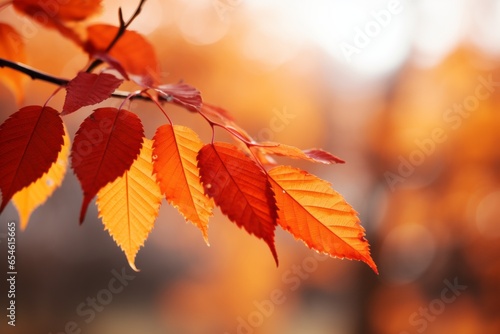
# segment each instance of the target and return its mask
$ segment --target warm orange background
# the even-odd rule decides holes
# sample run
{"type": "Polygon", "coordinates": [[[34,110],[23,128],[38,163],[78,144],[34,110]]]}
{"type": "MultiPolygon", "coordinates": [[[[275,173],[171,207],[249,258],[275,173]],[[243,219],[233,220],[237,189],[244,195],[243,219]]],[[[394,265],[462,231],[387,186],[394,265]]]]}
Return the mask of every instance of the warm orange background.
{"type": "MultiPolygon", "coordinates": [[[[359,212],[381,274],[377,277],[363,262],[314,259],[313,252],[281,230],[277,231],[277,247],[281,265],[277,269],[265,243],[249,236],[217,212],[209,228],[210,247],[206,246],[200,232],[164,202],[153,232],[136,259],[140,273],[132,273],[124,256],[104,229],[93,204],[82,227],[77,223],[82,194],[76,177],[69,171],[61,188],[33,214],[28,229],[17,236],[17,328],[8,327],[2,310],[1,333],[60,333],[71,320],[85,333],[197,333],[389,334],[440,333],[491,334],[500,333],[500,149],[499,86],[483,86],[484,80],[500,81],[498,17],[495,1],[484,1],[464,9],[464,15],[450,23],[449,18],[456,3],[444,0],[440,8],[431,8],[429,0],[410,4],[383,30],[350,63],[339,56],[339,41],[352,39],[357,29],[374,20],[369,11],[387,7],[389,2],[352,1],[351,5],[337,3],[334,20],[343,17],[349,22],[344,36],[334,24],[317,28],[332,41],[336,54],[305,33],[304,21],[284,20],[290,9],[286,1],[260,7],[247,1],[147,1],[143,14],[130,28],[142,31],[156,48],[162,68],[161,79],[166,82],[185,81],[201,90],[204,100],[227,108],[250,134],[261,140],[274,140],[304,148],[321,147],[345,159],[346,165],[321,166],[295,161],[279,160],[305,169],[331,182],[359,212]],[[111,271],[124,269],[135,277],[89,324],[76,311],[79,304],[97,296],[113,276],[111,271]],[[291,115],[282,130],[269,132],[275,113],[291,115]],[[436,45],[428,41],[447,31],[460,31],[460,37],[445,37],[436,45]],[[455,295],[443,289],[454,282],[466,287],[455,295]],[[433,14],[442,27],[431,32],[428,19],[433,14]],[[408,28],[410,32],[392,40],[391,36],[408,28]],[[278,293],[280,303],[268,302],[278,293]],[[255,325],[243,330],[241,322],[255,325]],[[439,140],[431,140],[437,128],[439,140]]],[[[88,60],[78,48],[54,32],[38,27],[26,40],[29,65],[58,76],[71,78],[88,60]]],[[[133,102],[130,108],[141,116],[149,138],[165,119],[151,103],[133,102]]],[[[175,107],[166,106],[175,123],[191,126],[207,142],[211,130],[201,118],[175,107]]],[[[44,82],[26,81],[24,104],[43,104],[56,87],[44,82]]],[[[116,22],[116,10],[121,2],[126,18],[136,4],[131,2],[105,1],[103,14],[91,21],[116,22]]],[[[4,86],[0,86],[1,122],[17,109],[15,98],[4,86]]],[[[64,118],[72,136],[92,108],[86,108],[64,118]]],[[[9,8],[0,13],[0,20],[22,29],[25,22],[9,8]]],[[[11,203],[1,216],[0,233],[5,233],[8,220],[19,220],[11,203]]],[[[65,94],[61,93],[49,104],[60,109],[65,94]]],[[[0,238],[2,254],[6,254],[5,240],[0,238]]],[[[228,140],[224,133],[217,132],[218,139],[228,140]]],[[[103,104],[118,105],[120,101],[112,100],[103,104]]],[[[4,284],[1,309],[5,310],[4,284]]]]}

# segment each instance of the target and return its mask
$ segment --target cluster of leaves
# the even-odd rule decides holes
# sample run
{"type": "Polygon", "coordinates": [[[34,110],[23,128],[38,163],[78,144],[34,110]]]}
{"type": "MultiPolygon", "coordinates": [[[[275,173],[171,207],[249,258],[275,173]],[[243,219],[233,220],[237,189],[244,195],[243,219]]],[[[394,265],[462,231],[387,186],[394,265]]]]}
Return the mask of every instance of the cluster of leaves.
{"type": "MultiPolygon", "coordinates": [[[[83,190],[83,201],[80,214],[80,224],[84,221],[87,207],[94,197],[105,228],[124,252],[131,267],[135,269],[135,256],[153,228],[163,197],[187,219],[197,226],[208,244],[208,222],[215,205],[234,223],[267,243],[277,264],[278,260],[274,239],[276,226],[280,226],[315,250],[335,257],[361,260],[377,271],[356,212],[328,183],[302,170],[288,166],[277,166],[271,155],[283,156],[325,164],[342,163],[341,159],[320,149],[304,150],[278,143],[258,143],[245,132],[224,109],[204,103],[198,90],[184,83],[163,84],[158,81],[158,62],[153,48],[143,35],[126,29],[140,11],[144,2],[140,2],[136,11],[126,23],[119,10],[119,26],[96,24],[86,27],[84,35],[70,27],[100,10],[100,1],[65,1],[57,4],[57,9],[43,7],[38,0],[13,0],[12,5],[20,13],[34,19],[45,17],[39,23],[50,29],[55,29],[81,47],[89,56],[89,63],[70,80],[49,80],[60,85],[43,105],[24,106],[14,113],[0,126],[0,189],[2,193],[0,213],[11,199],[18,210],[23,228],[27,225],[31,212],[45,201],[61,183],[66,171],[68,157],[83,190]],[[173,124],[164,109],[165,103],[173,103],[201,116],[213,128],[220,127],[235,137],[235,144],[212,141],[205,145],[193,130],[187,127],[173,124]],[[133,98],[149,99],[165,115],[167,122],[159,127],[152,139],[145,138],[142,123],[137,114],[123,108],[125,102],[133,98]],[[82,122],[71,145],[62,117],[89,106],[114,97],[124,98],[120,108],[104,107],[96,109],[82,122]],[[52,97],[63,88],[67,94],[61,112],[47,105],[52,97]],[[136,83],[138,90],[124,95],[116,90],[125,81],[136,83]]],[[[7,42],[0,45],[0,56],[14,62],[25,61],[21,36],[9,25],[0,23],[0,34],[7,42]]],[[[19,76],[28,73],[35,78],[42,78],[40,72],[29,71],[12,62],[1,80],[12,88],[19,86],[19,76]]]]}

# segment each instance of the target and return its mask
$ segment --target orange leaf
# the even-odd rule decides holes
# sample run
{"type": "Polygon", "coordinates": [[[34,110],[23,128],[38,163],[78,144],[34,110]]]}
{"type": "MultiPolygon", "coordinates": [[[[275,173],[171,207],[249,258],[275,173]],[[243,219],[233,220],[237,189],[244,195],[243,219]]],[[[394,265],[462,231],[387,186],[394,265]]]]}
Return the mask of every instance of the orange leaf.
{"type": "MultiPolygon", "coordinates": [[[[127,30],[117,43],[114,46],[109,53],[110,57],[117,60],[120,65],[130,74],[135,75],[140,77],[140,82],[145,85],[151,85],[157,81],[159,64],[153,46],[140,34],[136,32],[127,30]]],[[[84,48],[91,56],[104,53],[107,48],[116,35],[119,27],[103,24],[96,24],[87,27],[88,36],[88,40],[84,48]]]]}
{"type": "Polygon", "coordinates": [[[27,227],[31,214],[35,209],[46,201],[61,184],[65,176],[70,144],[70,138],[65,128],[64,130],[63,145],[56,160],[49,169],[42,177],[16,193],[12,198],[13,203],[17,209],[20,217],[20,221],[21,229],[23,230],[27,227]]]}
{"type": "Polygon", "coordinates": [[[56,160],[63,144],[64,129],[62,120],[57,111],[50,107],[28,106],[22,108],[10,116],[0,127],[0,188],[2,192],[2,201],[0,208],[0,214],[14,194],[38,179],[45,173],[56,160]]]}
{"type": "Polygon", "coordinates": [[[291,157],[289,158],[308,160],[306,161],[321,163],[326,164],[341,163],[345,163],[345,161],[335,156],[330,153],[320,149],[316,149],[302,150],[296,147],[279,143],[269,142],[264,142],[259,144],[266,146],[253,146],[252,149],[258,151],[262,154],[271,154],[280,156],[291,157]]]}
{"type": "Polygon", "coordinates": [[[202,181],[206,194],[214,199],[216,204],[220,207],[222,212],[240,227],[244,227],[246,231],[264,240],[268,245],[278,266],[278,260],[274,242],[274,236],[276,224],[276,204],[271,187],[264,171],[252,160],[239,150],[236,146],[224,143],[207,144],[201,149],[198,155],[198,164],[202,181]]]}
{"type": "Polygon", "coordinates": [[[78,45],[83,45],[79,34],[65,24],[66,22],[77,21],[81,21],[100,11],[101,7],[101,0],[66,0],[62,1],[48,0],[12,0],[15,9],[31,18],[40,24],[46,27],[58,30],[60,34],[76,43],[78,45]]]}
{"type": "Polygon", "coordinates": [[[105,73],[95,74],[93,73],[79,72],[77,76],[69,82],[66,88],[67,92],[63,108],[61,115],[67,115],[85,106],[93,105],[101,102],[109,98],[116,88],[118,88],[123,81],[110,74],[105,73]]]}
{"type": "Polygon", "coordinates": [[[189,128],[181,126],[164,125],[159,127],[154,137],[154,170],[162,191],[169,203],[176,207],[186,220],[193,222],[202,232],[203,236],[208,245],[208,238],[207,229],[209,217],[211,216],[214,205],[213,201],[206,196],[200,181],[199,171],[197,165],[197,155],[203,144],[200,140],[195,132],[189,128]]]}
{"type": "Polygon", "coordinates": [[[273,187],[278,208],[278,223],[296,238],[301,240],[311,249],[336,257],[362,261],[366,263],[378,274],[377,268],[370,254],[369,245],[365,237],[364,229],[360,224],[357,214],[341,195],[334,191],[329,183],[318,178],[302,170],[286,166],[278,166],[269,171],[269,179],[273,187]]]}
{"type": "Polygon", "coordinates": [[[39,23],[44,24],[44,22],[56,20],[65,21],[80,21],[85,19],[94,14],[98,13],[101,8],[101,0],[57,0],[59,1],[51,0],[13,0],[13,4],[16,9],[36,19],[39,23]]]}
{"type": "Polygon", "coordinates": [[[109,107],[96,109],[94,113],[84,120],[76,134],[71,152],[71,159],[72,167],[81,184],[84,193],[84,197],[80,214],[80,223],[83,222],[88,205],[97,192],[108,183],[123,175],[129,168],[139,153],[142,145],[144,131],[140,120],[135,114],[128,111],[109,107]]]}
{"type": "Polygon", "coordinates": [[[143,245],[152,229],[160,208],[162,196],[159,187],[153,174],[152,153],[152,141],[145,138],[138,157],[123,175],[105,186],[98,192],[96,203],[105,228],[124,252],[131,267],[136,271],[135,260],[136,254],[143,245]]]}
{"type": "MultiPolygon", "coordinates": [[[[9,25],[0,22],[0,58],[2,58],[17,62],[26,62],[27,56],[26,58],[25,46],[21,37],[17,31],[9,25]]],[[[17,103],[20,104],[24,98],[24,94],[23,90],[24,86],[24,82],[27,77],[23,74],[12,69],[6,68],[2,68],[0,71],[0,81],[8,87],[13,92],[16,97],[17,103]]]]}

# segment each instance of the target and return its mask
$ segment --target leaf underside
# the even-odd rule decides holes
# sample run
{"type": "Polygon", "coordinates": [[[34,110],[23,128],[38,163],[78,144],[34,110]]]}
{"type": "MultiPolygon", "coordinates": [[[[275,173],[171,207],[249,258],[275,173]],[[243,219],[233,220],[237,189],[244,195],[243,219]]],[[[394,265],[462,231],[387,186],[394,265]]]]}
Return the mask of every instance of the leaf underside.
{"type": "Polygon", "coordinates": [[[187,84],[183,83],[177,84],[165,84],[155,87],[160,91],[169,96],[173,103],[180,105],[191,111],[195,111],[199,110],[202,104],[202,100],[200,92],[195,88],[187,84]]]}

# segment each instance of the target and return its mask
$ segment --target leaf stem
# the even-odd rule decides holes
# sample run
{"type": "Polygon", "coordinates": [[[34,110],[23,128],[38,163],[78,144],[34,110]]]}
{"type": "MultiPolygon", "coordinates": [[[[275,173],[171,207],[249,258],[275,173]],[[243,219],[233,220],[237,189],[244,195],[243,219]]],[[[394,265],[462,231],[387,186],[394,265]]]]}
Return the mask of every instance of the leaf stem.
{"type": "MultiPolygon", "coordinates": [[[[212,120],[201,111],[201,109],[197,111],[208,123],[209,123],[213,130],[214,130],[215,125],[225,130],[238,139],[247,145],[247,147],[248,147],[254,144],[253,143],[249,141],[242,136],[235,130],[225,125],[212,120]]],[[[212,143],[214,138],[214,134],[213,132],[212,139],[212,143]]]]}
{"type": "Polygon", "coordinates": [[[135,97],[140,95],[144,93],[144,90],[135,90],[137,91],[131,92],[128,94],[121,103],[118,109],[121,110],[126,102],[129,101],[135,97]]]}
{"type": "Polygon", "coordinates": [[[63,87],[64,86],[61,86],[57,87],[55,91],[51,94],[44,104],[43,107],[45,108],[50,101],[63,87]]]}
{"type": "Polygon", "coordinates": [[[148,96],[151,101],[153,101],[165,116],[171,125],[173,125],[173,124],[170,118],[158,100],[158,98],[150,94],[148,91],[144,90],[143,93],[147,96],[148,96]]]}

